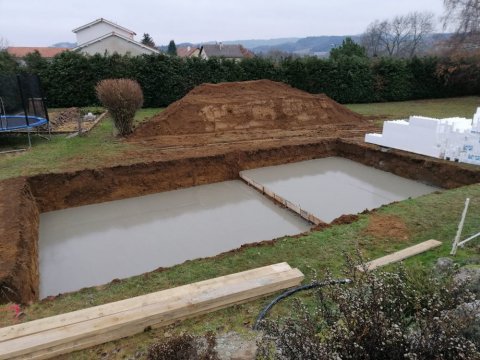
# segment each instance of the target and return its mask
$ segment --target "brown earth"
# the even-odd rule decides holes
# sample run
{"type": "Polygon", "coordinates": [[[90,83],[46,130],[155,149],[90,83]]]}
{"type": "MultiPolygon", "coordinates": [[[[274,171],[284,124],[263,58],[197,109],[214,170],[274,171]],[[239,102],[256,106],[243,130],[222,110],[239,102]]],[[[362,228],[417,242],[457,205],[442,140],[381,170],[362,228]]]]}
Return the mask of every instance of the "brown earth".
{"type": "Polygon", "coordinates": [[[0,205],[0,247],[0,303],[11,301],[20,301],[24,303],[38,299],[39,276],[38,263],[38,238],[39,212],[34,199],[30,191],[30,187],[25,178],[18,178],[0,182],[0,191],[2,198],[0,205]]]}
{"type": "Polygon", "coordinates": [[[409,231],[406,224],[402,219],[397,216],[388,214],[383,214],[373,213],[369,218],[369,222],[367,226],[364,230],[364,233],[376,239],[382,240],[387,238],[402,241],[407,241],[409,238],[409,231]]]}
{"type": "Polygon", "coordinates": [[[58,129],[67,124],[73,123],[76,126],[81,115],[80,111],[81,110],[77,107],[66,108],[66,109],[53,112],[50,112],[49,116],[52,129],[58,129]]]}
{"type": "Polygon", "coordinates": [[[220,133],[230,131],[241,131],[281,129],[285,130],[312,129],[326,125],[365,124],[366,120],[360,115],[351,111],[323,94],[315,95],[293,88],[285,84],[268,80],[253,81],[213,84],[204,84],[195,88],[184,97],[171,105],[159,115],[140,125],[135,131],[132,138],[137,140],[148,137],[164,135],[220,133]]]}

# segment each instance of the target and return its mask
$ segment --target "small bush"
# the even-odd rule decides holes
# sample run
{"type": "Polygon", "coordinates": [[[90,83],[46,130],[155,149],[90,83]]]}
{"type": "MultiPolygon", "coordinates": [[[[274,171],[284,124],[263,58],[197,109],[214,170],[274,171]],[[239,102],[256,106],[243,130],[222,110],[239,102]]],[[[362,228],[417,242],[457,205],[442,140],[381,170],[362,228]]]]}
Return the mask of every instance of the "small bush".
{"type": "Polygon", "coordinates": [[[101,102],[109,111],[114,121],[115,126],[121,136],[125,136],[131,133],[133,129],[133,122],[136,110],[140,108],[143,104],[143,95],[142,90],[138,82],[130,79],[107,79],[99,82],[96,87],[96,93],[98,98],[101,102]]]}
{"type": "Polygon", "coordinates": [[[215,335],[212,333],[207,333],[204,338],[191,336],[193,335],[185,334],[173,338],[167,341],[154,344],[149,348],[147,358],[149,360],[218,360],[218,355],[215,350],[216,342],[215,335]]]}
{"type": "Polygon", "coordinates": [[[478,339],[470,336],[465,331],[475,323],[475,314],[479,310],[471,308],[472,311],[458,311],[473,300],[472,294],[462,285],[455,284],[451,279],[443,279],[431,274],[410,274],[401,268],[395,272],[369,272],[360,275],[351,262],[347,276],[354,280],[351,286],[330,286],[317,291],[313,306],[297,300],[291,315],[287,319],[264,321],[264,327],[266,336],[259,345],[259,359],[389,359],[480,359],[478,339]]]}

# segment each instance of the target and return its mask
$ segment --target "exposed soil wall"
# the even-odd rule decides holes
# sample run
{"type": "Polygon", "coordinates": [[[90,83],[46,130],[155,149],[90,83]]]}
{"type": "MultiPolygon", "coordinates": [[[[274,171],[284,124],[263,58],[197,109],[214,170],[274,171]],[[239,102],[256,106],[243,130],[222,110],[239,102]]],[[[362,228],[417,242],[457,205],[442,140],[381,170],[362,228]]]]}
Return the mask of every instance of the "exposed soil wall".
{"type": "Polygon", "coordinates": [[[0,218],[9,220],[0,222],[0,302],[11,301],[26,302],[37,299],[38,294],[38,236],[39,212],[44,212],[120,199],[222,181],[237,179],[241,170],[256,168],[331,156],[340,156],[405,177],[444,188],[452,188],[480,182],[480,167],[458,164],[397,151],[382,152],[378,147],[351,140],[332,139],[300,144],[249,150],[238,150],[219,155],[191,157],[177,160],[160,161],[92,170],[81,170],[76,172],[43,174],[27,178],[17,178],[0,182],[0,192],[5,195],[0,204],[0,218]]]}
{"type": "Polygon", "coordinates": [[[132,137],[136,139],[169,134],[192,134],[219,133],[227,131],[241,131],[263,129],[286,129],[290,130],[314,128],[318,126],[331,124],[366,123],[365,119],[360,115],[335,102],[324,94],[314,95],[291,87],[283,83],[265,80],[201,85],[191,91],[183,98],[169,106],[164,112],[144,123],[136,129],[132,137]]]}
{"type": "Polygon", "coordinates": [[[338,156],[344,157],[372,167],[427,184],[447,189],[455,188],[480,182],[480,167],[472,165],[456,163],[432,158],[397,150],[381,151],[378,146],[346,140],[338,140],[337,152],[338,156]]]}
{"type": "Polygon", "coordinates": [[[334,155],[335,141],[324,141],[318,143],[248,151],[236,151],[221,155],[137,164],[129,166],[120,166],[91,170],[84,170],[68,173],[36,175],[28,179],[37,202],[40,212],[44,212],[144,195],[205,184],[235,179],[239,178],[239,171],[258,167],[275,165],[334,155]]]}
{"type": "Polygon", "coordinates": [[[2,198],[0,206],[0,303],[9,302],[20,302],[25,303],[37,299],[39,282],[38,261],[38,239],[39,213],[36,203],[25,178],[0,181],[0,191],[2,198]]]}

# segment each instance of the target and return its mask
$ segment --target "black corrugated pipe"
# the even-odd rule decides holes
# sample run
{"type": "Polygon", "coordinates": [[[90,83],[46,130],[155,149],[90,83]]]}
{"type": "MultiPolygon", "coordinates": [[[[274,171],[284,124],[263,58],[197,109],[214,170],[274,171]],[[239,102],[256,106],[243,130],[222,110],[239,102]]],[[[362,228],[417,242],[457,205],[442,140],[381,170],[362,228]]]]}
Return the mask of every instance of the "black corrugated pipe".
{"type": "Polygon", "coordinates": [[[333,285],[348,284],[352,282],[350,279],[340,279],[336,280],[332,280],[328,281],[320,282],[315,281],[310,284],[300,286],[286,291],[277,297],[266,306],[260,313],[257,318],[253,327],[253,330],[258,330],[260,323],[273,306],[282,300],[298,292],[315,288],[317,288],[329,285],[333,285]]]}

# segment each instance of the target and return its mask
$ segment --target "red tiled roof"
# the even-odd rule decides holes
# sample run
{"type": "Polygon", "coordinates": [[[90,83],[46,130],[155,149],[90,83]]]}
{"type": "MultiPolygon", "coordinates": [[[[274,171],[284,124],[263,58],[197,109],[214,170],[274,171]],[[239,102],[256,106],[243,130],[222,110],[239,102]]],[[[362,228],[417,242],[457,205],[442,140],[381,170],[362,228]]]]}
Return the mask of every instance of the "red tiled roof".
{"type": "Polygon", "coordinates": [[[8,47],[7,52],[11,55],[18,58],[24,58],[27,54],[32,53],[36,50],[39,52],[42,57],[47,58],[52,58],[56,55],[70,49],[66,48],[44,47],[8,47]]]}
{"type": "Polygon", "coordinates": [[[240,45],[241,47],[241,51],[245,58],[252,58],[256,55],[253,52],[248,49],[247,49],[240,45]]]}
{"type": "Polygon", "coordinates": [[[182,57],[189,57],[199,48],[193,47],[180,47],[178,48],[177,49],[177,56],[182,57]]]}

